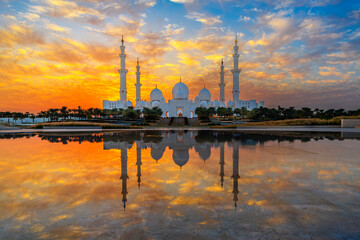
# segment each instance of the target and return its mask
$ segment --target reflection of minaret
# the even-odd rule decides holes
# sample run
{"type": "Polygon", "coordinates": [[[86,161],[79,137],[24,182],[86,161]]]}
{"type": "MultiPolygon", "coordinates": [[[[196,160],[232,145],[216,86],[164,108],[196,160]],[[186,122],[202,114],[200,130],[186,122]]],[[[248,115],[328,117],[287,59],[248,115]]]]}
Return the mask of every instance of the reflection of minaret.
{"type": "Polygon", "coordinates": [[[137,163],[136,161],[137,169],[137,173],[138,181],[137,179],[138,185],[139,189],[140,188],[141,178],[141,164],[142,166],[141,157],[141,147],[139,143],[137,141],[137,163]]]}
{"type": "Polygon", "coordinates": [[[225,173],[224,175],[224,163],[225,165],[224,158],[224,142],[220,143],[220,177],[221,187],[223,187],[225,173]]]}
{"type": "Polygon", "coordinates": [[[237,142],[235,140],[233,143],[233,176],[232,174],[233,182],[233,192],[234,196],[233,201],[234,199],[234,204],[235,208],[237,207],[238,195],[239,192],[238,187],[238,179],[240,178],[239,173],[239,147],[237,142]]]}
{"type": "Polygon", "coordinates": [[[128,192],[127,191],[127,179],[129,178],[127,172],[127,148],[125,147],[124,146],[121,150],[121,175],[120,179],[122,180],[122,192],[123,198],[122,200],[124,209],[124,211],[126,207],[126,203],[127,199],[126,196],[128,192]]]}

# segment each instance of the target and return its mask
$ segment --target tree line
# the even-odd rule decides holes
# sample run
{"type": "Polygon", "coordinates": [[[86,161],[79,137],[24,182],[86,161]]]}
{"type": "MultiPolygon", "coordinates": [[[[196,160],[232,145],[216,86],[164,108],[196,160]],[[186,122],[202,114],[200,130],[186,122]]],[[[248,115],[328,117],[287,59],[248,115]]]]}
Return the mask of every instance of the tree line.
{"type": "MultiPolygon", "coordinates": [[[[340,116],[360,116],[360,109],[355,110],[333,109],[324,110],[318,108],[312,109],[308,107],[304,107],[300,109],[295,109],[295,107],[291,107],[285,108],[281,107],[275,108],[268,108],[264,107],[256,108],[250,111],[244,107],[235,109],[222,107],[215,108],[213,107],[207,108],[199,107],[194,111],[200,120],[208,120],[213,116],[229,118],[236,117],[242,119],[255,120],[259,121],[274,120],[296,119],[301,118],[310,118],[331,119],[340,116]]],[[[32,118],[34,122],[34,118],[45,118],[51,121],[55,121],[72,119],[79,120],[104,119],[114,118],[117,119],[128,119],[132,120],[136,119],[143,118],[147,121],[154,121],[160,118],[163,113],[161,109],[157,107],[153,108],[145,108],[141,110],[130,107],[126,109],[102,109],[96,108],[80,109],[71,109],[64,106],[61,108],[51,108],[45,111],[41,111],[36,114],[25,112],[0,112],[0,118],[12,118],[15,120],[27,118],[32,118]]]]}
{"type": "Polygon", "coordinates": [[[207,120],[211,117],[215,116],[222,117],[231,117],[235,116],[244,119],[261,121],[276,120],[294,119],[305,118],[310,118],[331,119],[335,117],[344,116],[360,116],[360,109],[354,110],[345,111],[344,109],[331,109],[325,110],[317,108],[313,109],[308,107],[304,107],[300,109],[295,109],[295,107],[291,107],[285,108],[281,107],[275,108],[268,108],[264,107],[256,108],[252,110],[247,110],[245,107],[232,109],[230,108],[220,107],[216,109],[212,107],[208,108],[198,107],[195,112],[201,120],[207,120]]]}
{"type": "Polygon", "coordinates": [[[156,120],[160,118],[163,112],[160,108],[145,108],[141,110],[130,107],[126,109],[119,109],[115,108],[110,110],[111,109],[102,109],[96,108],[80,109],[82,108],[75,109],[71,109],[64,106],[61,108],[51,108],[45,111],[41,111],[36,114],[31,113],[27,112],[24,113],[20,112],[12,112],[8,111],[4,112],[0,112],[0,118],[12,118],[15,120],[29,118],[33,119],[33,123],[36,118],[43,118],[52,121],[67,120],[71,119],[76,120],[107,119],[114,118],[118,119],[133,120],[138,119],[141,117],[145,118],[148,121],[152,121],[156,120]]]}

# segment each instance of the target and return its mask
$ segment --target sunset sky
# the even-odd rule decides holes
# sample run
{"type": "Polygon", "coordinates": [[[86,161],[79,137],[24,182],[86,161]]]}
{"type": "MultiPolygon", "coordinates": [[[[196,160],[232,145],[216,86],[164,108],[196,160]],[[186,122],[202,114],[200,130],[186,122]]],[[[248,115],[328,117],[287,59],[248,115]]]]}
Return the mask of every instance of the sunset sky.
{"type": "Polygon", "coordinates": [[[360,1],[350,0],[199,0],[105,0],[101,1],[89,0],[76,1],[54,0],[0,1],[0,111],[27,111],[36,113],[49,108],[65,106],[76,108],[102,107],[102,99],[119,100],[119,49],[122,33],[125,41],[127,60],[127,84],[129,101],[135,102],[135,72],[136,58],[140,57],[142,90],[142,99],[149,100],[150,91],[157,85],[162,91],[166,100],[170,99],[172,86],[181,78],[190,88],[190,98],[194,99],[204,85],[212,92],[212,100],[219,99],[219,70],[221,58],[224,58],[226,87],[225,91],[226,101],[230,100],[232,88],[232,54],[235,37],[237,33],[240,47],[240,99],[245,100],[264,100],[267,107],[285,106],[356,109],[360,107],[360,1]]]}

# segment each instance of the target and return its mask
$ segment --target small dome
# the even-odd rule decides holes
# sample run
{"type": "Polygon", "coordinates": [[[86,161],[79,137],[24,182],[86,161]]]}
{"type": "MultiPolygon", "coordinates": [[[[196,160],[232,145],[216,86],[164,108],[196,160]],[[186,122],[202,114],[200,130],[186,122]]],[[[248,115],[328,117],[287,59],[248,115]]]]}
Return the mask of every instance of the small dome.
{"type": "Polygon", "coordinates": [[[162,90],[160,90],[157,88],[156,88],[152,90],[150,94],[150,97],[151,101],[160,101],[162,99],[163,95],[161,91],[162,90]]]}
{"type": "Polygon", "coordinates": [[[181,82],[179,82],[173,87],[172,92],[173,98],[176,98],[176,93],[179,89],[179,88],[183,91],[184,95],[184,98],[187,99],[189,94],[189,90],[187,86],[183,83],[181,82]]]}
{"type": "Polygon", "coordinates": [[[228,101],[227,106],[229,107],[233,107],[234,104],[233,101],[229,100],[231,101],[228,101]]]}
{"type": "Polygon", "coordinates": [[[195,98],[195,101],[199,101],[199,97],[197,95],[195,98]]]}
{"type": "Polygon", "coordinates": [[[200,108],[201,107],[207,108],[208,106],[207,102],[206,101],[202,101],[200,104],[200,108]]]}
{"type": "Polygon", "coordinates": [[[185,99],[185,96],[184,92],[180,87],[177,92],[176,90],[176,92],[174,98],[175,99],[185,99]]]}
{"type": "Polygon", "coordinates": [[[145,101],[140,101],[140,105],[139,103],[140,107],[145,107],[146,104],[145,101]]]}
{"type": "Polygon", "coordinates": [[[127,101],[126,104],[127,107],[132,107],[133,106],[131,101],[127,101]]]}
{"type": "Polygon", "coordinates": [[[159,101],[153,101],[152,106],[153,107],[159,107],[160,105],[159,101]]]}
{"type": "Polygon", "coordinates": [[[217,100],[215,100],[214,105],[216,107],[220,107],[220,102],[217,100]]]}
{"type": "Polygon", "coordinates": [[[204,87],[199,93],[199,97],[200,101],[210,101],[211,97],[211,94],[209,90],[204,87]]]}

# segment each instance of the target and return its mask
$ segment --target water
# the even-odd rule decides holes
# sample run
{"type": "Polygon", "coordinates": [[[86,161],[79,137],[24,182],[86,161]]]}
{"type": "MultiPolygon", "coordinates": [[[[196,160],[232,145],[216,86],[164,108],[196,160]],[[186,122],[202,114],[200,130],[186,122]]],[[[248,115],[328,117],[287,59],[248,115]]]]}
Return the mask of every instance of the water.
{"type": "Polygon", "coordinates": [[[89,134],[85,133],[50,133],[0,136],[0,239],[196,239],[360,239],[360,140],[355,138],[346,138],[339,133],[274,133],[266,134],[200,131],[139,131],[131,132],[89,134]]]}

